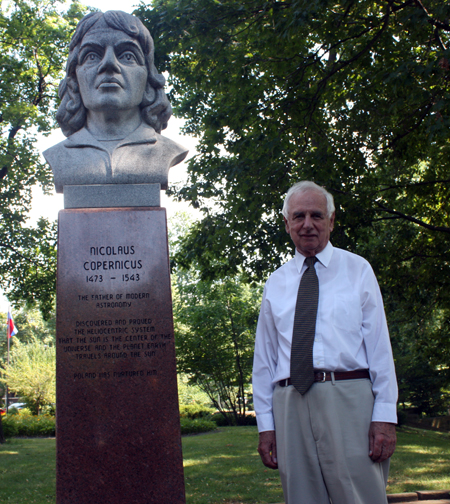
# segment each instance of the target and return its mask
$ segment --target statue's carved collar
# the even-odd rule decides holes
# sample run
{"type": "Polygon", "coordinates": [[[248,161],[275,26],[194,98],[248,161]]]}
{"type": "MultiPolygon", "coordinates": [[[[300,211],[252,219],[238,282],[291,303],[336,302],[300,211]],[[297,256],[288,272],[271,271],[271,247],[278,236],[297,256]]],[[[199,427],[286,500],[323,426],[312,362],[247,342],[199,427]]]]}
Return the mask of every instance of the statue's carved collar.
{"type": "MultiPolygon", "coordinates": [[[[118,140],[115,149],[125,145],[148,144],[152,144],[157,142],[155,129],[150,126],[142,122],[139,127],[122,140],[118,140]]],[[[69,148],[92,147],[102,150],[107,150],[105,147],[104,142],[98,140],[84,127],[83,127],[64,141],[65,147],[69,148]]]]}

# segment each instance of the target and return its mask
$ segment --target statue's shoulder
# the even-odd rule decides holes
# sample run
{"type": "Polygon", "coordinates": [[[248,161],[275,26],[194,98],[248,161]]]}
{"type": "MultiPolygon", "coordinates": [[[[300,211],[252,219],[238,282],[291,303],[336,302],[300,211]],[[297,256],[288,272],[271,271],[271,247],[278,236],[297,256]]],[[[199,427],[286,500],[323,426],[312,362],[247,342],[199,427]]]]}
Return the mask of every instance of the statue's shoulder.
{"type": "Polygon", "coordinates": [[[66,139],[62,141],[47,149],[43,153],[44,157],[51,167],[58,159],[60,159],[64,154],[67,146],[68,140],[66,139]]]}
{"type": "Polygon", "coordinates": [[[88,159],[92,157],[92,151],[89,156],[82,152],[76,147],[95,147],[95,140],[84,127],[64,140],[47,149],[43,152],[43,156],[52,169],[56,191],[59,193],[63,192],[63,186],[67,181],[67,177],[73,178],[72,173],[81,166],[85,166],[88,159]]]}
{"type": "Polygon", "coordinates": [[[47,162],[52,166],[55,161],[63,160],[68,154],[67,149],[74,148],[74,147],[95,146],[96,141],[95,140],[85,127],[84,127],[74,133],[64,140],[56,144],[43,152],[43,155],[47,162]]]}
{"type": "Polygon", "coordinates": [[[155,133],[156,139],[156,147],[163,152],[170,161],[169,165],[170,167],[174,166],[184,160],[187,155],[189,151],[181,145],[160,134],[155,133]]]}

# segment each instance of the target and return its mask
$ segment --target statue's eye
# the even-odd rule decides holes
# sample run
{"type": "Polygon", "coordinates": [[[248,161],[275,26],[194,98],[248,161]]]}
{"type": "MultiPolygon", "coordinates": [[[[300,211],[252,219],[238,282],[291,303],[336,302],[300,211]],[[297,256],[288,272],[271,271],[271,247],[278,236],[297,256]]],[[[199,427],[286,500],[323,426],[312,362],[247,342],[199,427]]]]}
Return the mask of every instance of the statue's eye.
{"type": "Polygon", "coordinates": [[[90,52],[85,55],[83,63],[84,62],[95,62],[99,60],[100,58],[100,57],[97,53],[93,52],[90,52]]]}
{"type": "Polygon", "coordinates": [[[123,53],[122,53],[119,58],[120,60],[124,62],[129,63],[137,62],[137,59],[133,52],[128,51],[123,53]]]}

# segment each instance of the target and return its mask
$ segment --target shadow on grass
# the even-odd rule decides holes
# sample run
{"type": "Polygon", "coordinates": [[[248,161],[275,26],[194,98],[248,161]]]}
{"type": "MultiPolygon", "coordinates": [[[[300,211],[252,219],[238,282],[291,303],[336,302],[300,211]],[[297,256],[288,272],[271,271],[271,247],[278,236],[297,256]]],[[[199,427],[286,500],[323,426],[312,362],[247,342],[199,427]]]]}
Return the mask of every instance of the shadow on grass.
{"type": "Polygon", "coordinates": [[[409,492],[424,490],[442,490],[450,488],[450,434],[403,427],[397,430],[398,442],[396,451],[391,460],[391,467],[388,484],[388,493],[409,492]]]}
{"type": "Polygon", "coordinates": [[[183,438],[183,447],[187,504],[209,504],[266,503],[279,503],[283,501],[283,496],[278,471],[273,471],[264,467],[256,450],[258,439],[256,427],[221,428],[213,433],[193,438],[183,438]]]}

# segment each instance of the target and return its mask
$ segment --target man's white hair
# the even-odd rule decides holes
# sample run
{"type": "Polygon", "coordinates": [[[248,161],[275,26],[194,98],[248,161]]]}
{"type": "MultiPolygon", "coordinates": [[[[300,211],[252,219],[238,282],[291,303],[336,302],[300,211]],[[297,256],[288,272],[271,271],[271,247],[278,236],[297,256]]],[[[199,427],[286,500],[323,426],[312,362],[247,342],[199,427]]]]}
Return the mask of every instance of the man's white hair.
{"type": "Polygon", "coordinates": [[[282,210],[282,213],[285,218],[288,219],[289,211],[289,202],[291,197],[295,194],[300,194],[304,193],[308,191],[315,191],[322,194],[326,197],[327,205],[327,210],[328,218],[332,218],[331,217],[335,211],[334,199],[332,195],[322,187],[318,185],[311,181],[302,181],[295,184],[290,188],[286,194],[282,210]]]}

